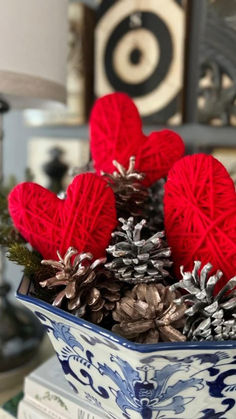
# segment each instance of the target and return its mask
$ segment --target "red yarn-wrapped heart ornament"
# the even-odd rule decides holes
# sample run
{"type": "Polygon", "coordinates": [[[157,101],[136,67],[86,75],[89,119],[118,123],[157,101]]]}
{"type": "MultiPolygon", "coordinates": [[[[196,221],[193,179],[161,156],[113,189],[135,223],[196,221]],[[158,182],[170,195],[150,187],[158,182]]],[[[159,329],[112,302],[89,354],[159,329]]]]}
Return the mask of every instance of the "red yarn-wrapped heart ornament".
{"type": "Polygon", "coordinates": [[[95,258],[104,256],[106,248],[109,242],[112,232],[117,224],[114,194],[103,179],[94,174],[87,173],[77,176],[70,185],[67,190],[67,198],[64,200],[59,199],[56,195],[39,185],[28,182],[17,185],[11,192],[9,196],[9,211],[15,226],[24,238],[42,255],[44,259],[53,259],[57,258],[56,252],[58,249],[63,256],[70,246],[74,247],[80,252],[91,252],[95,258]]]}
{"type": "Polygon", "coordinates": [[[201,260],[203,265],[209,262],[213,265],[214,270],[220,269],[224,274],[217,288],[219,289],[231,278],[236,275],[236,196],[234,183],[224,167],[220,162],[211,156],[202,154],[198,154],[185,157],[176,163],[170,171],[165,188],[164,206],[165,216],[165,226],[168,243],[171,247],[177,275],[180,266],[184,265],[185,270],[192,270],[194,260],[201,260]]]}
{"type": "Polygon", "coordinates": [[[115,168],[112,163],[115,159],[127,169],[128,168],[130,156],[136,156],[136,162],[135,168],[139,171],[145,173],[143,184],[149,186],[162,177],[165,177],[172,166],[184,153],[184,145],[180,136],[176,133],[169,130],[165,130],[151,133],[149,136],[145,136],[142,131],[142,122],[137,109],[132,100],[125,93],[112,93],[101,98],[96,101],[91,114],[90,123],[91,151],[94,162],[94,166],[98,174],[102,171],[109,173],[113,172],[115,168]]]}

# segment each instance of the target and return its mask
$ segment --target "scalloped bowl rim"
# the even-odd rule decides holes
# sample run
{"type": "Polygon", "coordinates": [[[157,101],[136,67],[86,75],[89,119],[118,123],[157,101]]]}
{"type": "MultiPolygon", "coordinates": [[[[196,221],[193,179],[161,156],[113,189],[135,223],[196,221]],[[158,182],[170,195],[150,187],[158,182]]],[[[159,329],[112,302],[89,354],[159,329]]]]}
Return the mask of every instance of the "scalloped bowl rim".
{"type": "Polygon", "coordinates": [[[28,295],[28,292],[22,294],[20,290],[25,280],[28,280],[28,291],[30,285],[30,280],[24,276],[16,292],[16,298],[18,299],[42,308],[45,310],[50,312],[55,315],[65,319],[75,325],[79,325],[83,328],[91,330],[97,334],[110,340],[115,343],[134,351],[142,353],[150,353],[171,350],[190,350],[203,349],[207,350],[222,349],[236,349],[236,340],[220,341],[211,341],[195,342],[191,341],[181,342],[172,342],[170,343],[162,342],[155,344],[143,344],[135,343],[97,325],[75,316],[63,310],[35,297],[28,295]]]}

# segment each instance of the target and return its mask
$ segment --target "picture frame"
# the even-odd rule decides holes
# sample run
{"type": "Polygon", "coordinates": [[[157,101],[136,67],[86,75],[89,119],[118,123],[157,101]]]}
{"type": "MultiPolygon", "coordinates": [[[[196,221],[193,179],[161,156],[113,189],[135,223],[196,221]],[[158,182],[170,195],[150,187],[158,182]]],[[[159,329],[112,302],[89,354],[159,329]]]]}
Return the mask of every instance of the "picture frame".
{"type": "Polygon", "coordinates": [[[210,154],[222,163],[225,167],[232,178],[236,186],[236,146],[225,146],[217,144],[216,145],[200,146],[197,151],[198,152],[202,152],[210,154]]]}

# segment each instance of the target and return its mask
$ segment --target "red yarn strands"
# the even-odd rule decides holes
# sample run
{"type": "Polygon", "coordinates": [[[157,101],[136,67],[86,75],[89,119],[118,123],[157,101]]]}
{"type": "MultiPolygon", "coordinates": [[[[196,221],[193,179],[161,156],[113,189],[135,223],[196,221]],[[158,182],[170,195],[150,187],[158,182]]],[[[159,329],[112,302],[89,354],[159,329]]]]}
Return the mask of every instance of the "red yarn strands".
{"type": "Polygon", "coordinates": [[[168,242],[171,247],[177,275],[178,275],[180,266],[184,265],[185,270],[192,270],[194,260],[201,260],[203,265],[210,261],[215,270],[220,269],[224,274],[218,289],[236,274],[236,197],[234,184],[223,165],[217,160],[211,156],[199,154],[186,157],[177,162],[170,171],[165,189],[164,205],[165,217],[165,226],[168,242]]]}
{"type": "Polygon", "coordinates": [[[125,93],[115,93],[104,96],[96,101],[92,111],[90,121],[91,151],[95,168],[98,174],[102,171],[110,173],[116,170],[111,161],[116,160],[121,163],[127,170],[130,156],[136,156],[136,162],[135,168],[146,175],[143,182],[144,186],[149,186],[162,177],[166,176],[173,163],[183,155],[184,151],[184,145],[180,136],[174,132],[169,130],[165,130],[158,132],[154,132],[147,136],[142,133],[142,122],[137,109],[132,100],[125,93]]]}
{"type": "Polygon", "coordinates": [[[76,177],[68,188],[67,193],[67,198],[64,200],[57,198],[56,195],[39,185],[28,182],[17,185],[12,191],[9,196],[9,211],[15,226],[26,240],[37,250],[40,252],[44,259],[57,259],[56,251],[59,250],[63,256],[69,247],[73,245],[79,252],[86,251],[93,253],[95,259],[104,255],[106,248],[110,240],[111,234],[117,223],[116,216],[114,192],[109,188],[104,180],[93,174],[87,173],[76,177]]]}
{"type": "Polygon", "coordinates": [[[151,133],[148,137],[143,136],[143,143],[140,151],[137,155],[137,160],[136,164],[142,173],[146,173],[143,183],[145,186],[149,186],[157,180],[163,177],[166,177],[170,169],[176,161],[177,161],[183,156],[185,148],[182,140],[180,136],[176,133],[170,130],[161,130],[163,131],[155,132],[151,133]]]}
{"type": "Polygon", "coordinates": [[[129,161],[129,157],[133,155],[142,144],[142,123],[137,108],[130,98],[125,93],[114,93],[102,97],[96,101],[91,113],[90,122],[91,151],[94,162],[94,166],[99,175],[101,170],[105,172],[110,173],[114,171],[114,167],[111,161],[116,160],[127,168],[129,161]]]}

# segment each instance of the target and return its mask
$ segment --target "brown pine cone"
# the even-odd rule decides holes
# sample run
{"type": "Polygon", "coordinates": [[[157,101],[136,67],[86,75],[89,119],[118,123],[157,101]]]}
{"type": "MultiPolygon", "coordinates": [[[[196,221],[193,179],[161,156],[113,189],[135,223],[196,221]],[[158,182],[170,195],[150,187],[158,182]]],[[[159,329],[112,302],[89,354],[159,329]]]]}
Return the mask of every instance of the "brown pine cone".
{"type": "Polygon", "coordinates": [[[114,159],[113,164],[117,171],[115,171],[111,174],[102,172],[102,174],[107,180],[110,187],[112,188],[116,198],[116,204],[118,216],[126,217],[133,216],[142,216],[145,211],[145,204],[149,196],[148,189],[142,185],[142,181],[145,175],[135,170],[135,157],[131,156],[129,160],[129,166],[127,170],[119,163],[114,159]]]}
{"type": "Polygon", "coordinates": [[[97,324],[101,323],[104,318],[115,308],[116,302],[120,300],[121,285],[114,277],[110,272],[105,269],[101,269],[96,272],[96,277],[91,285],[91,287],[82,289],[81,286],[81,301],[82,303],[80,307],[74,311],[74,314],[87,320],[97,324]]]}
{"type": "Polygon", "coordinates": [[[49,303],[52,303],[56,296],[57,292],[55,289],[43,288],[40,285],[40,283],[48,278],[53,276],[56,274],[56,270],[50,266],[45,265],[47,266],[43,266],[38,270],[31,276],[32,281],[32,285],[33,285],[30,291],[30,295],[34,297],[36,297],[45,301],[49,303]]]}
{"type": "Polygon", "coordinates": [[[116,304],[116,308],[113,312],[113,318],[117,323],[112,327],[112,331],[126,338],[139,343],[156,343],[160,341],[168,341],[172,342],[179,341],[185,341],[186,337],[178,330],[182,328],[184,324],[184,315],[186,308],[185,303],[178,306],[173,302],[177,297],[177,293],[169,291],[169,288],[161,284],[137,284],[131,291],[127,291],[124,297],[116,304]]]}
{"type": "Polygon", "coordinates": [[[52,266],[46,265],[42,266],[41,265],[40,269],[35,272],[32,278],[34,283],[38,283],[38,284],[43,281],[50,277],[54,276],[56,273],[56,271],[52,266]]]}
{"type": "Polygon", "coordinates": [[[92,255],[89,253],[78,254],[76,249],[70,247],[63,258],[58,252],[59,261],[43,260],[42,264],[52,266],[55,270],[54,276],[39,283],[43,287],[47,287],[51,289],[59,286],[60,290],[53,301],[53,305],[59,307],[66,302],[66,309],[79,317],[82,317],[95,323],[100,323],[103,319],[115,306],[115,302],[120,299],[120,292],[121,286],[119,282],[115,280],[111,273],[101,266],[105,263],[106,258],[97,259],[91,265],[88,261],[92,259],[92,255]]]}

